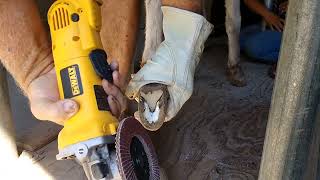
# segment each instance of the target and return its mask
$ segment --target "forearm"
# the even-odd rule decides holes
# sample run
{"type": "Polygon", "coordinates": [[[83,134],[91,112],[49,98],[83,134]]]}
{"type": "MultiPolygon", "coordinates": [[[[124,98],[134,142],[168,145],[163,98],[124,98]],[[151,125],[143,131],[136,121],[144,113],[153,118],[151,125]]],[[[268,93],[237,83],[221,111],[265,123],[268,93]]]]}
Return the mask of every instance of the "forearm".
{"type": "Polygon", "coordinates": [[[202,14],[202,0],[162,0],[162,5],[165,6],[169,6],[194,12],[200,14],[202,14]]]}
{"type": "Polygon", "coordinates": [[[255,13],[263,17],[264,18],[269,14],[271,13],[264,4],[263,4],[257,0],[244,0],[244,2],[249,9],[250,9],[255,13]]]}
{"type": "Polygon", "coordinates": [[[47,34],[42,24],[37,7],[33,0],[12,0],[6,1],[0,3],[0,55],[1,61],[9,72],[11,73],[24,92],[27,92],[27,89],[31,81],[38,77],[38,76],[47,72],[53,68],[53,62],[50,44],[47,37],[47,34]]]}

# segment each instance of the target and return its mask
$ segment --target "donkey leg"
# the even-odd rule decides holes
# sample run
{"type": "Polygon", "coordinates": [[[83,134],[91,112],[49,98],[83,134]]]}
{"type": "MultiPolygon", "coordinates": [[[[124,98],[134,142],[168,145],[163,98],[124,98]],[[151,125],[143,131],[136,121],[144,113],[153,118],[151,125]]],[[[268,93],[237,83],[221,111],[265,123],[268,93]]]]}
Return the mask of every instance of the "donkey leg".
{"type": "Polygon", "coordinates": [[[228,58],[228,62],[227,75],[228,79],[232,85],[236,86],[241,87],[246,85],[246,81],[245,76],[240,65],[240,50],[239,39],[241,24],[240,2],[240,0],[227,0],[225,1],[226,9],[226,29],[228,37],[228,47],[229,51],[228,58]]]}
{"type": "Polygon", "coordinates": [[[159,46],[163,40],[163,27],[162,29],[163,23],[163,17],[161,9],[161,0],[145,0],[146,16],[145,37],[145,42],[144,51],[143,53],[141,65],[143,66],[149,58],[150,59],[152,58],[151,57],[156,51],[159,46]]]}

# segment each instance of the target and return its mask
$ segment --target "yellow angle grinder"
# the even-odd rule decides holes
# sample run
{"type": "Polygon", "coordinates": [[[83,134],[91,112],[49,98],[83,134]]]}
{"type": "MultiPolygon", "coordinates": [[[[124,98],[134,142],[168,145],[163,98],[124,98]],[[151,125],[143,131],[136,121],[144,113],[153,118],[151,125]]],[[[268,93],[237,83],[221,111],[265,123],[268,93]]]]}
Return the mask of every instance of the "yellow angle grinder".
{"type": "Polygon", "coordinates": [[[52,43],[52,48],[59,91],[61,99],[69,98],[75,100],[80,106],[79,112],[74,116],[65,122],[64,127],[59,134],[58,139],[58,145],[59,153],[57,156],[57,160],[70,159],[75,159],[82,165],[89,180],[122,179],[136,179],[140,180],[159,179],[159,167],[154,148],[146,131],[136,119],[130,118],[125,119],[120,122],[111,114],[107,99],[107,95],[101,85],[102,78],[112,82],[112,71],[107,61],[107,54],[103,49],[100,36],[101,22],[101,10],[102,0],[57,0],[50,8],[48,14],[48,21],[50,28],[52,43]]]}

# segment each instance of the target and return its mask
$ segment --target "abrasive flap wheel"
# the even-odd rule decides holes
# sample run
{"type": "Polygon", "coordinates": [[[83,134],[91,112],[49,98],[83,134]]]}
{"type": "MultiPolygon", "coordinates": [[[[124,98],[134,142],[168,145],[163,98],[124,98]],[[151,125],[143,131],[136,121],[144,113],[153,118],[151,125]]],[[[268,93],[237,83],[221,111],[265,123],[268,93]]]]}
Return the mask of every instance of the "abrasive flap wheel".
{"type": "Polygon", "coordinates": [[[139,121],[132,117],[130,117],[121,121],[118,128],[116,139],[116,149],[118,166],[121,176],[123,180],[160,180],[160,170],[158,161],[156,153],[150,137],[149,136],[147,130],[143,128],[139,121]]]}

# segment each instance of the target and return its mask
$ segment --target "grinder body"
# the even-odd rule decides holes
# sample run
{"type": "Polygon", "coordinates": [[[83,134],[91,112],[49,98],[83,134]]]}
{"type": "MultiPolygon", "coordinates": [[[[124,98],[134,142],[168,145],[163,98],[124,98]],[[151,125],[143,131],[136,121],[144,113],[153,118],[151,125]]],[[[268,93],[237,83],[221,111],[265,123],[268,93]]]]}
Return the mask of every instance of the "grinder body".
{"type": "Polygon", "coordinates": [[[74,99],[79,105],[79,112],[65,122],[64,127],[59,134],[58,139],[59,154],[56,156],[58,160],[69,159],[75,159],[82,165],[88,179],[89,180],[126,179],[159,179],[159,167],[155,152],[147,132],[136,119],[132,118],[125,119],[120,122],[110,113],[110,109],[107,102],[107,95],[101,85],[102,78],[112,82],[112,71],[107,61],[107,56],[103,49],[99,33],[101,28],[101,17],[100,6],[103,0],[57,0],[50,8],[48,14],[48,21],[50,28],[52,43],[52,49],[57,77],[58,86],[61,99],[74,99]]]}
{"type": "Polygon", "coordinates": [[[101,67],[101,65],[108,66],[105,53],[104,53],[99,33],[101,28],[101,17],[99,1],[93,0],[57,0],[51,7],[48,13],[48,21],[50,28],[52,43],[52,48],[59,91],[61,99],[69,98],[75,100],[80,106],[78,113],[64,123],[64,127],[60,133],[58,139],[59,151],[71,145],[91,139],[104,136],[115,135],[118,121],[110,112],[107,102],[106,95],[101,85],[101,76],[112,77],[109,67],[101,67]]]}

